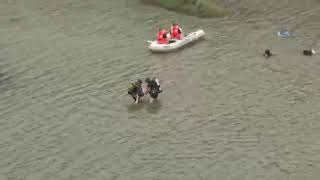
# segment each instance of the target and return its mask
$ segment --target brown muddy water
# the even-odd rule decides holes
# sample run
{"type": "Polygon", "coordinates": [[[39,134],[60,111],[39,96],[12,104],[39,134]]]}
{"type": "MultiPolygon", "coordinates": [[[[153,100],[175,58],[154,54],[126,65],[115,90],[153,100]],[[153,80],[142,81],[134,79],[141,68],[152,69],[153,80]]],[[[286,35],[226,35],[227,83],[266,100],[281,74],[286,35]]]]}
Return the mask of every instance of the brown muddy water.
{"type": "Polygon", "coordinates": [[[94,1],[76,0],[28,0],[0,0],[0,179],[7,180],[210,180],[319,180],[320,173],[320,56],[306,57],[301,55],[302,50],[312,48],[319,52],[320,24],[320,0],[268,1],[255,0],[225,1],[224,5],[232,8],[237,13],[222,19],[200,19],[171,12],[155,7],[141,5],[137,0],[127,1],[98,0],[94,1]],[[155,33],[159,26],[168,26],[172,20],[179,22],[185,31],[189,32],[202,28],[207,34],[204,40],[175,53],[165,54],[153,54],[148,51],[146,41],[155,38],[155,33]],[[160,78],[163,90],[158,101],[150,104],[147,97],[139,105],[134,105],[126,90],[128,83],[147,76],[160,78]],[[295,32],[295,37],[283,39],[276,36],[277,31],[284,25],[295,32]],[[275,56],[267,60],[261,56],[265,48],[271,48],[275,56]]]}

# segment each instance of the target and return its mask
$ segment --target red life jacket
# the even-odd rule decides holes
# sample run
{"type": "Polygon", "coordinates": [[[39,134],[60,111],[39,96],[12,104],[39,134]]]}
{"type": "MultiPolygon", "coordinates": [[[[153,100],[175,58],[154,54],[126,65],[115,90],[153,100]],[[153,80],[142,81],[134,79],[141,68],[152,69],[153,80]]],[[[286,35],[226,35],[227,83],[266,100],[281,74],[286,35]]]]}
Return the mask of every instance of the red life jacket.
{"type": "Polygon", "coordinates": [[[159,44],[169,44],[169,41],[167,37],[167,31],[163,29],[164,30],[160,30],[158,33],[157,40],[159,44]]]}
{"type": "Polygon", "coordinates": [[[177,39],[181,39],[182,37],[181,33],[182,33],[180,28],[179,25],[175,25],[171,27],[171,38],[177,39]]]}

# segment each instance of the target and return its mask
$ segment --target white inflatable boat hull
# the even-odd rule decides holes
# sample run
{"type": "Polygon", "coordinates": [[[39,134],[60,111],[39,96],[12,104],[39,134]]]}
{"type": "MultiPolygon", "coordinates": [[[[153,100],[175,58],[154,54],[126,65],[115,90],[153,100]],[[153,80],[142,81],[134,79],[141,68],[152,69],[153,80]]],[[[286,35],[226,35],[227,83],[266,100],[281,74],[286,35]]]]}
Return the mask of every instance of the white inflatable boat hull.
{"type": "Polygon", "coordinates": [[[151,41],[149,46],[149,50],[150,50],[153,52],[170,52],[178,49],[184,47],[184,46],[193,42],[199,39],[205,35],[205,33],[203,30],[200,30],[193,32],[189,34],[182,39],[180,40],[176,40],[175,42],[168,44],[160,44],[156,41],[151,41]]]}

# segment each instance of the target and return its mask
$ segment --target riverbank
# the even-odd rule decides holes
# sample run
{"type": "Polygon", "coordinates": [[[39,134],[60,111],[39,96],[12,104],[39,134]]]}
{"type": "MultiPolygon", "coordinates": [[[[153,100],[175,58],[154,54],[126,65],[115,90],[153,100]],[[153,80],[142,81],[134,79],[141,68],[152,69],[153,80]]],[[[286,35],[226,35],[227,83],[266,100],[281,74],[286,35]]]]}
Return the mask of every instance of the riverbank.
{"type": "Polygon", "coordinates": [[[140,1],[146,4],[156,5],[164,8],[169,10],[173,10],[182,13],[190,15],[192,15],[205,18],[214,17],[223,17],[231,13],[230,12],[230,11],[217,5],[214,0],[142,0],[140,1]]]}

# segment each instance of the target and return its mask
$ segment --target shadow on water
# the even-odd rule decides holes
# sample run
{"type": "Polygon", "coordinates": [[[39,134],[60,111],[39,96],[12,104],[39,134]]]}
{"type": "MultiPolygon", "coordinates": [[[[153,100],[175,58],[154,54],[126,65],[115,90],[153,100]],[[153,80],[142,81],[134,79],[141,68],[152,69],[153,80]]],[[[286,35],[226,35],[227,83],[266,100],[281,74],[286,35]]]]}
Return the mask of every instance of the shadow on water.
{"type": "Polygon", "coordinates": [[[133,103],[126,105],[128,112],[133,112],[140,111],[144,109],[148,112],[151,113],[155,114],[159,113],[160,109],[161,109],[162,105],[161,101],[157,100],[152,101],[154,102],[149,102],[149,99],[143,99],[137,104],[133,103]]]}
{"type": "Polygon", "coordinates": [[[159,113],[160,109],[161,111],[162,104],[160,100],[155,100],[151,103],[148,103],[146,107],[146,110],[150,113],[156,114],[159,113]]]}
{"type": "Polygon", "coordinates": [[[145,101],[147,100],[139,100],[141,101],[137,104],[136,105],[133,101],[131,102],[129,103],[131,104],[126,105],[128,112],[134,112],[142,110],[147,102],[145,101]]]}

